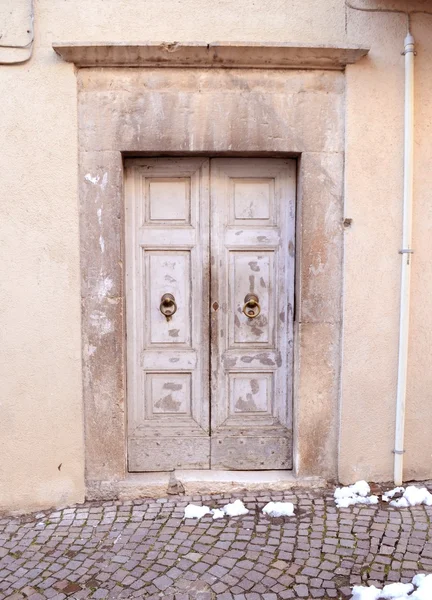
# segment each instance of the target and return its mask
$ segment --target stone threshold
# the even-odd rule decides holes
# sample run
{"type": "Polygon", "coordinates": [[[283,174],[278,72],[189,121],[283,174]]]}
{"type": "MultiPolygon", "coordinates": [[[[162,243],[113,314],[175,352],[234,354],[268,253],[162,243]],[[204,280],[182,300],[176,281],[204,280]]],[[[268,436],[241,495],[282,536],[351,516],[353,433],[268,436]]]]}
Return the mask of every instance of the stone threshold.
{"type": "Polygon", "coordinates": [[[283,43],[249,42],[215,42],[211,43],[199,42],[152,42],[134,43],[124,42],[120,43],[110,42],[61,42],[52,44],[54,51],[65,61],[74,63],[78,67],[176,67],[205,68],[247,68],[270,69],[317,69],[344,70],[346,65],[355,63],[369,53],[369,48],[349,45],[343,46],[313,46],[283,43]]]}
{"type": "Polygon", "coordinates": [[[244,490],[249,492],[261,490],[280,491],[296,488],[321,488],[327,485],[326,479],[319,477],[296,477],[292,471],[229,471],[207,470],[178,470],[170,472],[130,473],[122,480],[108,481],[87,481],[86,500],[107,500],[115,498],[122,500],[131,500],[143,497],[159,498],[165,497],[169,494],[184,494],[188,496],[238,492],[244,490]]]}

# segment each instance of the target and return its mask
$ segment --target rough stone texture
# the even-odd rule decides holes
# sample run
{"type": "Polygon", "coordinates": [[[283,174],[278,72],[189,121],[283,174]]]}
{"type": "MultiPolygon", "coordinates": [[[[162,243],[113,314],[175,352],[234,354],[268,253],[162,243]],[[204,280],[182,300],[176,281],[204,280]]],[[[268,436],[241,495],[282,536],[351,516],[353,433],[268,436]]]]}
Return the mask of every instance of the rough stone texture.
{"type": "Polygon", "coordinates": [[[269,492],[211,496],[170,497],[157,500],[145,499],[132,502],[87,503],[59,511],[40,513],[19,519],[0,518],[0,600],[87,598],[129,599],[134,598],[186,600],[199,599],[246,600],[300,598],[349,598],[351,585],[378,585],[396,581],[409,582],[416,572],[432,572],[431,516],[432,506],[400,510],[382,505],[337,510],[330,490],[298,490],[294,492],[269,492]],[[183,520],[184,508],[188,502],[220,506],[240,496],[250,512],[246,516],[213,521],[210,515],[200,520],[183,520]],[[270,518],[262,514],[262,508],[269,500],[294,502],[297,514],[290,518],[270,518]]]}
{"type": "Polygon", "coordinates": [[[226,42],[200,43],[159,42],[161,43],[145,43],[132,45],[125,43],[95,43],[67,43],[53,44],[54,51],[65,60],[73,63],[78,67],[205,67],[250,68],[282,68],[343,70],[347,64],[355,63],[367,54],[368,49],[357,47],[298,46],[291,44],[226,42]]]}
{"type": "Polygon", "coordinates": [[[297,302],[298,334],[295,338],[297,356],[294,397],[297,428],[294,452],[297,476],[336,477],[342,274],[342,224],[344,76],[339,72],[218,69],[89,69],[78,71],[81,221],[81,256],[83,299],[84,396],[85,402],[87,487],[93,499],[117,496],[126,472],[124,418],[125,387],[124,367],[122,218],[123,212],[121,153],[234,155],[249,156],[301,155],[298,173],[298,213],[297,230],[299,235],[297,302]]]}

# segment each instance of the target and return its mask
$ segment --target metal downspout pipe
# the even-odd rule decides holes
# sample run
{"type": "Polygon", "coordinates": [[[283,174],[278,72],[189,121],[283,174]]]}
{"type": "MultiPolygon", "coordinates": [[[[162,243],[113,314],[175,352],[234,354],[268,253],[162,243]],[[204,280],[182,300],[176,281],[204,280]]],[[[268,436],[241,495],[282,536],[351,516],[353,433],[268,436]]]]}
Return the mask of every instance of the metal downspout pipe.
{"type": "Polygon", "coordinates": [[[399,487],[403,481],[403,464],[405,417],[408,353],[410,302],[410,295],[412,240],[412,230],[414,143],[414,59],[415,53],[413,36],[408,32],[404,42],[405,70],[405,97],[404,120],[404,183],[403,206],[403,222],[402,245],[400,252],[402,258],[401,271],[399,346],[398,361],[398,372],[396,406],[396,419],[394,461],[394,484],[399,487]]]}

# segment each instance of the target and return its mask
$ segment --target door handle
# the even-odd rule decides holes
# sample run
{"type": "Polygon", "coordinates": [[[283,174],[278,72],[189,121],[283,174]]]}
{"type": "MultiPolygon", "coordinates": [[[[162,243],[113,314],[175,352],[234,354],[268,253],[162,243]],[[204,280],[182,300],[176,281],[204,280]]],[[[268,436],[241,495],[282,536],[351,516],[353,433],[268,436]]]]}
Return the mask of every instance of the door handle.
{"type": "Polygon", "coordinates": [[[261,308],[259,303],[259,299],[257,295],[250,293],[245,296],[244,301],[243,313],[249,318],[255,318],[261,313],[261,308]]]}
{"type": "Polygon", "coordinates": [[[174,315],[177,310],[177,306],[174,295],[169,293],[165,293],[161,298],[160,307],[160,311],[165,317],[167,321],[170,321],[172,316],[174,315]]]}

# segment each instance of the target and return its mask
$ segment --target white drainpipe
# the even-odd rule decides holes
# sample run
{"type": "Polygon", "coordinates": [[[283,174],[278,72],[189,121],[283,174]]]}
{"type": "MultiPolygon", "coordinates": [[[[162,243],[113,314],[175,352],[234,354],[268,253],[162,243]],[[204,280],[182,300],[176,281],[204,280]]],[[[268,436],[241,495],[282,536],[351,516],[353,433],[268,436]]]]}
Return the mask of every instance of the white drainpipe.
{"type": "Polygon", "coordinates": [[[405,69],[405,99],[404,122],[404,182],[402,247],[400,251],[402,256],[400,306],[399,351],[398,360],[398,373],[396,407],[396,422],[394,458],[394,482],[396,486],[401,486],[403,479],[403,463],[406,396],[409,328],[410,302],[411,259],[412,249],[412,217],[413,195],[414,109],[414,38],[409,32],[404,41],[405,69]]]}

